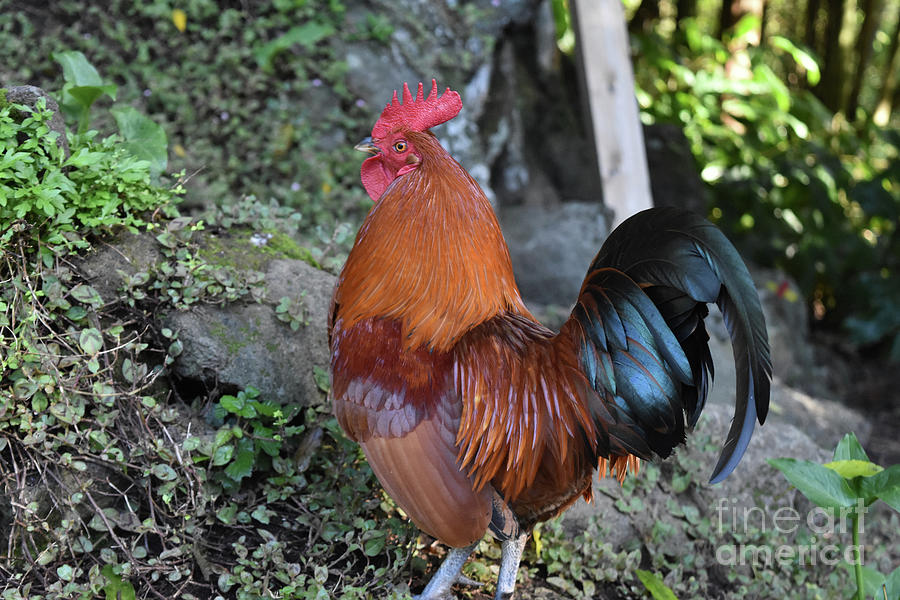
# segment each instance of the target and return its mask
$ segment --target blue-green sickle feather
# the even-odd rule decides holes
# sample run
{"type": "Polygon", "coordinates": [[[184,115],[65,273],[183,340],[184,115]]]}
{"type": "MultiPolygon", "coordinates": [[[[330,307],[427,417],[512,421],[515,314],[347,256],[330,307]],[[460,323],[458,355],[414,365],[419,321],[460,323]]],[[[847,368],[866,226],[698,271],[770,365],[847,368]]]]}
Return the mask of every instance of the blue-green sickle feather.
{"type": "Polygon", "coordinates": [[[715,302],[722,313],[732,341],[737,377],[735,415],[711,482],[719,482],[734,470],[746,450],[757,420],[762,424],[768,409],[771,373],[771,359],[762,309],[750,275],[735,248],[717,228],[703,218],[682,209],[667,207],[646,210],[629,218],[613,231],[592,263],[572,315],[584,333],[580,351],[581,365],[594,389],[614,400],[618,420],[638,435],[619,441],[636,455],[648,458],[651,453],[666,457],[684,438],[686,428],[694,425],[704,405],[713,371],[703,319],[708,313],[707,304],[715,302]]]}

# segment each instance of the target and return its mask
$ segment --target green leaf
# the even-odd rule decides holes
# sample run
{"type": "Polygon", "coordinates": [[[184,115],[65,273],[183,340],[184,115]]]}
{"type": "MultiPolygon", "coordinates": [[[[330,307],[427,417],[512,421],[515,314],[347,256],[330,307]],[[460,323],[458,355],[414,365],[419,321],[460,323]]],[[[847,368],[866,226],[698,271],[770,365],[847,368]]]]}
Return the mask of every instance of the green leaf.
{"type": "Polygon", "coordinates": [[[229,503],[228,505],[223,507],[216,511],[216,515],[223,523],[228,524],[232,524],[234,521],[238,511],[238,507],[236,503],[229,503]]]}
{"type": "MultiPolygon", "coordinates": [[[[886,577],[876,569],[864,565],[862,566],[863,584],[864,593],[866,597],[879,599],[884,597],[882,592],[883,588],[886,584],[886,577]]],[[[889,599],[894,596],[888,596],[889,599]]]]}
{"type": "MultiPolygon", "coordinates": [[[[75,86],[92,86],[99,87],[104,86],[104,82],[97,71],[80,51],[65,51],[53,53],[52,58],[61,65],[65,81],[75,86]]],[[[112,95],[115,100],[115,90],[112,95]]]]}
{"type": "Polygon", "coordinates": [[[202,442],[201,438],[194,436],[189,436],[184,439],[182,446],[183,451],[188,452],[193,451],[197,449],[201,446],[202,442]]]}
{"type": "Polygon", "coordinates": [[[321,585],[324,585],[328,578],[328,568],[323,565],[316,565],[314,568],[314,577],[315,581],[321,585]]]}
{"type": "Polygon", "coordinates": [[[861,494],[866,498],[867,502],[874,501],[869,499],[877,497],[889,505],[895,510],[900,511],[900,464],[893,465],[870,477],[865,478],[861,481],[860,490],[861,494]]]}
{"type": "Polygon", "coordinates": [[[82,331],[79,337],[79,345],[86,354],[91,355],[97,354],[103,346],[103,340],[101,332],[95,328],[89,328],[82,331]]]}
{"type": "Polygon", "coordinates": [[[214,443],[215,446],[221,446],[233,439],[234,435],[231,428],[224,428],[217,431],[215,436],[214,443]]]}
{"type": "Polygon", "coordinates": [[[164,464],[156,464],[151,468],[151,473],[158,478],[164,481],[174,481],[177,477],[177,473],[171,466],[164,464]]]}
{"type": "Polygon", "coordinates": [[[334,27],[326,23],[321,23],[313,20],[292,28],[278,38],[264,45],[254,52],[257,62],[266,71],[271,70],[273,60],[278,54],[294,45],[298,44],[310,49],[317,43],[335,32],[334,27]]]}
{"type": "Polygon", "coordinates": [[[863,460],[837,460],[825,464],[824,466],[834,471],[846,479],[852,479],[856,477],[870,477],[882,471],[883,467],[874,463],[863,460]]]}
{"type": "Polygon", "coordinates": [[[276,514],[273,510],[268,509],[266,505],[263,504],[256,507],[251,513],[251,517],[264,524],[270,524],[270,517],[276,514]]]}
{"type": "Polygon", "coordinates": [[[900,599],[900,566],[897,566],[886,578],[886,585],[888,598],[896,598],[900,599]]]}
{"type": "Polygon", "coordinates": [[[812,86],[817,85],[821,77],[819,66],[812,54],[797,46],[791,41],[784,37],[775,35],[768,38],[769,43],[774,47],[782,50],[790,54],[794,61],[805,69],[807,73],[807,81],[812,86]]]}
{"type": "Polygon", "coordinates": [[[89,108],[99,98],[106,93],[114,97],[117,86],[111,86],[71,86],[65,88],[64,94],[74,99],[76,103],[84,109],[89,108]]]}
{"type": "Polygon", "coordinates": [[[644,586],[650,593],[654,600],[677,600],[677,598],[671,589],[664,583],[662,578],[656,573],[644,570],[637,569],[636,574],[638,578],[644,586]]]}
{"type": "Polygon", "coordinates": [[[131,359],[125,358],[122,364],[122,374],[125,380],[130,383],[135,384],[143,379],[147,375],[148,369],[147,365],[145,363],[133,362],[131,359]]]}
{"type": "Polygon", "coordinates": [[[253,447],[253,442],[248,438],[244,438],[238,441],[234,460],[225,468],[225,472],[232,480],[239,481],[252,473],[255,460],[255,453],[253,447]]]}
{"type": "Polygon", "coordinates": [[[120,132],[125,141],[124,146],[133,155],[150,163],[150,171],[152,175],[157,175],[165,171],[167,164],[167,150],[168,146],[167,137],[163,128],[151,119],[131,106],[117,106],[110,110],[116,121],[120,132]]]}
{"type": "Polygon", "coordinates": [[[79,305],[72,305],[66,312],[66,317],[74,321],[78,321],[82,319],[87,315],[87,311],[83,307],[79,305]]]}
{"type": "Polygon", "coordinates": [[[253,430],[253,434],[256,439],[257,446],[264,452],[270,456],[275,457],[279,455],[280,450],[282,443],[279,439],[275,439],[273,430],[258,423],[254,423],[253,430]]]}
{"type": "Polygon", "coordinates": [[[790,108],[791,104],[790,91],[777,74],[767,64],[761,64],[754,68],[754,79],[755,79],[765,84],[769,92],[775,100],[779,110],[786,113],[790,108]]]}
{"type": "Polygon", "coordinates": [[[211,462],[211,466],[221,466],[226,464],[230,461],[234,451],[234,446],[230,445],[220,446],[215,449],[211,462]]]}
{"type": "Polygon", "coordinates": [[[136,593],[131,583],[127,581],[123,581],[122,577],[114,573],[114,565],[108,564],[101,569],[101,574],[107,579],[108,583],[103,588],[107,600],[136,600],[136,593]]]}
{"type": "Polygon", "coordinates": [[[71,296],[83,304],[87,304],[96,309],[102,307],[104,303],[98,292],[91,286],[83,284],[80,284],[70,290],[71,296]]]}
{"type": "Polygon", "coordinates": [[[56,402],[50,405],[49,412],[62,422],[74,425],[84,416],[85,409],[83,400],[70,404],[66,402],[56,402]]]}
{"type": "Polygon", "coordinates": [[[824,508],[834,508],[851,507],[855,505],[858,497],[850,486],[849,482],[834,471],[820,464],[809,461],[789,458],[777,458],[767,461],[774,467],[782,471],[787,479],[802,493],[815,504],[824,508]]]}
{"type": "Polygon", "coordinates": [[[734,26],[732,34],[734,39],[740,39],[751,32],[760,30],[761,21],[759,17],[751,13],[748,13],[739,20],[734,26]]]}
{"type": "Polygon", "coordinates": [[[869,461],[868,457],[862,447],[854,433],[849,433],[844,435],[835,448],[833,459],[835,461],[848,460],[869,461]]]}
{"type": "Polygon", "coordinates": [[[96,70],[80,51],[65,51],[52,54],[53,58],[62,66],[63,74],[66,84],[63,88],[60,99],[60,103],[64,111],[72,117],[78,119],[78,131],[83,132],[87,130],[90,108],[93,103],[104,94],[116,99],[117,85],[105,83],[96,70]]]}
{"type": "Polygon", "coordinates": [[[331,383],[330,380],[330,374],[328,370],[314,364],[313,369],[313,377],[318,389],[327,394],[330,390],[331,383]]]}
{"type": "Polygon", "coordinates": [[[183,351],[183,343],[179,340],[175,340],[168,346],[167,354],[173,358],[179,356],[183,351]]]}
{"type": "Polygon", "coordinates": [[[231,395],[224,395],[219,399],[219,404],[229,412],[233,414],[238,414],[244,406],[243,398],[236,397],[231,395]]]}
{"type": "Polygon", "coordinates": [[[57,574],[60,579],[64,581],[72,581],[74,578],[74,570],[71,566],[67,564],[63,564],[56,569],[57,574]]]}
{"type": "Polygon", "coordinates": [[[364,553],[368,556],[373,557],[379,554],[385,548],[386,539],[383,532],[378,532],[380,535],[367,540],[364,544],[364,553]]]}

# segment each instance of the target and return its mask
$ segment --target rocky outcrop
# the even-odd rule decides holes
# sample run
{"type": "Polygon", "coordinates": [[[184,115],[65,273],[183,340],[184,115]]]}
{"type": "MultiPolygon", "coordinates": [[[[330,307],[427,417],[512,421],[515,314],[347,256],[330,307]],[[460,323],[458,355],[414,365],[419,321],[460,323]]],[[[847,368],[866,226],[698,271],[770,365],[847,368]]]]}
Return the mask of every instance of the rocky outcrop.
{"type": "Polygon", "coordinates": [[[320,403],[323,394],[316,381],[315,368],[326,374],[330,363],[326,328],[328,320],[327,314],[335,277],[298,260],[274,259],[267,266],[264,278],[267,290],[266,300],[260,303],[237,303],[222,305],[202,305],[187,311],[171,311],[162,319],[162,323],[177,332],[184,345],[184,351],[174,365],[175,373],[184,380],[204,382],[228,389],[242,389],[248,386],[257,388],[263,397],[283,403],[299,404],[303,406],[320,403]],[[282,297],[303,303],[305,323],[295,330],[276,317],[275,306],[282,297]]]}
{"type": "MultiPolygon", "coordinates": [[[[214,389],[230,393],[251,386],[259,390],[264,398],[282,403],[309,405],[324,402],[324,394],[320,386],[329,364],[327,341],[327,314],[335,279],[333,275],[315,268],[302,260],[288,258],[259,245],[266,237],[201,232],[194,242],[200,247],[216,247],[207,258],[214,264],[241,256],[244,268],[253,269],[262,285],[257,294],[238,301],[223,303],[198,303],[187,309],[163,308],[153,328],[170,328],[183,344],[183,350],[171,367],[175,382],[189,393],[214,389]],[[297,306],[295,327],[278,318],[276,309],[284,297],[297,306]],[[317,383],[315,368],[321,369],[317,383]]],[[[141,272],[153,274],[164,259],[162,247],[152,235],[124,233],[112,242],[99,246],[80,263],[80,270],[105,301],[109,302],[122,295],[125,279],[141,272]]]]}
{"type": "Polygon", "coordinates": [[[564,305],[574,303],[587,269],[606,236],[608,219],[604,207],[598,203],[570,202],[553,206],[525,205],[504,208],[500,214],[503,232],[509,247],[517,283],[524,297],[531,303],[564,305]]]}
{"type": "Polygon", "coordinates": [[[600,202],[601,195],[593,142],[582,115],[574,60],[557,50],[551,2],[544,0],[520,0],[462,5],[456,2],[438,4],[416,0],[349,4],[347,22],[362,26],[375,10],[392,28],[387,39],[334,39],[335,55],[346,57],[348,87],[376,114],[390,98],[389,90],[401,88],[403,82],[429,84],[434,77],[442,91],[448,85],[462,94],[465,108],[455,119],[433,130],[450,152],[478,181],[498,207],[524,204],[552,205],[560,201],[600,202]]]}
{"type": "MultiPolygon", "coordinates": [[[[762,506],[768,511],[776,509],[784,503],[798,500],[789,491],[790,483],[765,461],[771,457],[789,457],[825,462],[831,454],[806,434],[792,425],[774,420],[763,427],[758,428],[740,465],[723,483],[714,486],[707,483],[732,417],[731,408],[716,402],[706,408],[687,445],[676,450],[675,456],[660,464],[661,475],[654,486],[639,485],[627,498],[613,477],[595,481],[594,500],[589,504],[581,500],[564,515],[565,528],[573,533],[584,529],[591,515],[602,516],[606,530],[606,540],[617,548],[625,548],[651,540],[653,528],[658,520],[675,522],[680,518],[667,506],[673,498],[681,505],[693,506],[702,516],[716,518],[718,506],[741,509],[762,506]],[[631,513],[632,498],[637,498],[643,509],[633,518],[628,518],[631,513]],[[673,478],[676,471],[682,483],[673,478]]],[[[665,550],[671,553],[676,547],[689,543],[685,527],[675,527],[676,536],[665,540],[665,550]]]]}

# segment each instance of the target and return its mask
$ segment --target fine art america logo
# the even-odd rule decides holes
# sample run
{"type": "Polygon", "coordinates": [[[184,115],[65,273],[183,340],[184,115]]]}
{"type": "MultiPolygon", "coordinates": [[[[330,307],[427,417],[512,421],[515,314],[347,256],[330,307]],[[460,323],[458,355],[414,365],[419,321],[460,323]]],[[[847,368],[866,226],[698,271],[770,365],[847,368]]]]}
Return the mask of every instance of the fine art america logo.
{"type": "Polygon", "coordinates": [[[858,525],[860,533],[864,531],[867,508],[861,498],[855,506],[835,510],[815,507],[804,515],[792,507],[782,507],[770,513],[759,507],[738,506],[733,499],[720,498],[716,508],[719,535],[727,530],[734,533],[767,532],[789,535],[796,533],[804,525],[813,535],[803,544],[761,545],[740,543],[720,545],[716,551],[716,559],[719,564],[730,566],[754,565],[763,566],[797,564],[808,566],[822,565],[833,566],[841,562],[853,563],[856,550],[864,562],[864,546],[848,545],[842,547],[833,542],[852,531],[852,516],[855,511],[858,516],[858,525]]]}

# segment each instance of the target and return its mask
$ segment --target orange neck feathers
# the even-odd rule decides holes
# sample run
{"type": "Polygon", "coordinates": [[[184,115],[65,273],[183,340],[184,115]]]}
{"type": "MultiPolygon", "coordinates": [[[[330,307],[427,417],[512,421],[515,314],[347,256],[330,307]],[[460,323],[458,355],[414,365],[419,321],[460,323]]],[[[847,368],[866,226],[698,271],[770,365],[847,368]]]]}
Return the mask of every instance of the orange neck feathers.
{"type": "Polygon", "coordinates": [[[396,178],[365,219],[339,279],[336,299],[343,328],[349,328],[364,318],[386,318],[400,321],[408,350],[424,346],[437,351],[447,351],[471,328],[504,311],[528,315],[515,283],[507,246],[491,206],[478,184],[443,148],[432,134],[409,131],[408,138],[420,151],[422,160],[418,167],[396,178]]]}

